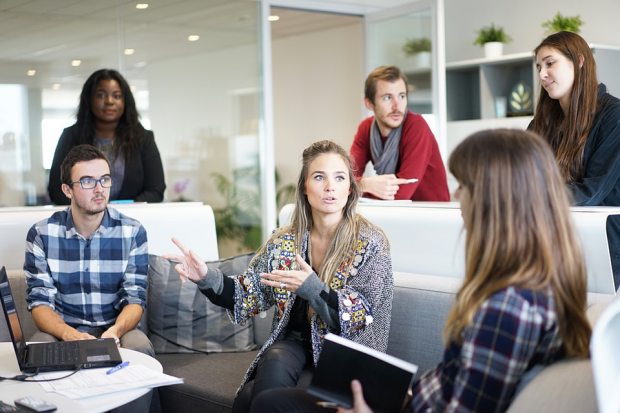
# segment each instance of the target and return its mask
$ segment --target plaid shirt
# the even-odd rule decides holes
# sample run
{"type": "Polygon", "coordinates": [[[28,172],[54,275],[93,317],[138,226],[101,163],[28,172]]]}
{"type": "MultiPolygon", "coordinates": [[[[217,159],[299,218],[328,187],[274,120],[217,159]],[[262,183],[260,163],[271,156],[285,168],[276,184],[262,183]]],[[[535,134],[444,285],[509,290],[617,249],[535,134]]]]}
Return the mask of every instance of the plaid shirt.
{"type": "Polygon", "coordinates": [[[101,225],[88,240],[79,234],[73,224],[71,208],[55,213],[49,218],[36,223],[29,231],[27,237],[24,269],[28,285],[27,294],[28,310],[40,305],[47,305],[53,308],[67,324],[81,331],[88,331],[91,327],[112,325],[125,305],[135,303],[145,307],[148,261],[148,251],[146,231],[139,222],[123,215],[113,208],[106,208],[101,225]]]}
{"type": "Polygon", "coordinates": [[[525,372],[534,366],[550,364],[563,356],[562,346],[553,294],[549,287],[538,291],[521,289],[511,286],[494,294],[484,302],[474,316],[472,324],[464,329],[462,334],[463,342],[461,346],[452,340],[445,351],[443,362],[433,369],[425,373],[414,386],[411,407],[414,412],[503,412],[507,409],[515,394],[515,390],[525,372]]]}

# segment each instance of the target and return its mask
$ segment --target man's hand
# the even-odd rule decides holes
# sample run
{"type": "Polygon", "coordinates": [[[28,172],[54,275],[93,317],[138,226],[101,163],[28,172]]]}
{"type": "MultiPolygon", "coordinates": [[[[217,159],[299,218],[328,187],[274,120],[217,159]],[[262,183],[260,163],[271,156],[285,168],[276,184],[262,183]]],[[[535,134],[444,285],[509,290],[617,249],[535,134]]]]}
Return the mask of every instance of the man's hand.
{"type": "Polygon", "coordinates": [[[76,330],[72,330],[74,331],[66,331],[66,332],[62,334],[61,340],[64,341],[71,341],[86,340],[95,339],[97,338],[87,333],[82,333],[76,330]]]}
{"type": "Polygon", "coordinates": [[[354,402],[353,409],[345,409],[339,406],[337,413],[373,413],[372,411],[365,401],[361,384],[358,380],[353,380],[351,383],[351,388],[354,402]]]}
{"type": "Polygon", "coordinates": [[[394,174],[387,174],[385,175],[379,175],[372,177],[364,177],[359,182],[363,192],[369,193],[380,199],[389,200],[394,200],[394,197],[398,190],[400,184],[406,184],[409,180],[397,178],[394,174]]]}
{"type": "Polygon", "coordinates": [[[106,331],[101,335],[101,338],[110,338],[114,339],[117,346],[118,347],[120,347],[120,338],[118,333],[116,330],[115,326],[112,326],[106,331]]]}

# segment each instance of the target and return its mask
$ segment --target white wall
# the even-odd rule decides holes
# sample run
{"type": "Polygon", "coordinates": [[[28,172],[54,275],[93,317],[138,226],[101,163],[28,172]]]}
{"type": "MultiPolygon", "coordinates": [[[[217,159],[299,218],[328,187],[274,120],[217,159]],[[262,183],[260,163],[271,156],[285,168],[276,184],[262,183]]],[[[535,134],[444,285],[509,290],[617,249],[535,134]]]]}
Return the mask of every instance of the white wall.
{"type": "Polygon", "coordinates": [[[581,34],[587,42],[620,47],[620,35],[618,35],[618,26],[620,15],[620,0],[518,0],[445,0],[446,56],[448,62],[484,57],[484,53],[481,47],[473,45],[478,30],[493,23],[497,26],[502,26],[514,40],[504,46],[504,54],[524,52],[533,50],[545,36],[541,23],[552,18],[558,12],[566,16],[580,15],[584,23],[581,27],[581,34]]]}
{"type": "Polygon", "coordinates": [[[164,166],[167,185],[166,200],[172,201],[178,198],[173,189],[175,182],[188,177],[192,180],[184,198],[202,201],[216,207],[222,206],[223,199],[216,192],[210,172],[219,172],[228,175],[231,170],[244,166],[238,164],[237,140],[248,141],[248,136],[254,136],[255,148],[244,146],[249,150],[258,149],[257,124],[257,111],[254,119],[239,120],[238,96],[241,91],[258,91],[259,71],[256,44],[150,63],[148,67],[148,76],[151,124],[164,166]],[[242,127],[249,122],[253,127],[248,128],[242,127]],[[254,135],[248,134],[248,129],[254,129],[254,135]]]}
{"type": "Polygon", "coordinates": [[[277,169],[281,177],[280,185],[295,184],[299,174],[302,151],[313,142],[325,139],[333,140],[349,151],[355,133],[362,118],[363,83],[362,36],[362,19],[360,23],[332,29],[274,40],[272,45],[273,69],[275,157],[277,169]]]}

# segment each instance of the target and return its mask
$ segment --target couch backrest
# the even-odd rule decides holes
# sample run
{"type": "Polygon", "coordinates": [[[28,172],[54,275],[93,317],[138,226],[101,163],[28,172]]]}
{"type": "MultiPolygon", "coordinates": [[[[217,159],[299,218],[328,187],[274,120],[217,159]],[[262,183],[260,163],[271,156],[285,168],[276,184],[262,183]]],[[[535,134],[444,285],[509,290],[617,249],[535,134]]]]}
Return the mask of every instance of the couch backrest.
{"type": "MultiPolygon", "coordinates": [[[[403,205],[402,203],[391,204],[387,200],[385,204],[358,204],[358,212],[385,232],[390,242],[392,259],[394,271],[462,278],[465,273],[464,242],[463,224],[459,203],[428,203],[420,202],[403,205]]],[[[608,294],[615,294],[614,284],[606,233],[607,217],[612,214],[620,214],[620,208],[604,207],[571,208],[571,213],[580,236],[586,258],[588,273],[588,292],[608,294]]],[[[290,221],[294,205],[287,205],[279,212],[280,225],[287,225],[290,221]]]]}
{"type": "MultiPolygon", "coordinates": [[[[179,239],[205,260],[211,261],[219,259],[214,216],[211,207],[198,202],[192,203],[123,204],[116,204],[110,205],[124,214],[141,222],[147,232],[149,244],[149,253],[159,255],[179,251],[170,240],[173,236],[179,239]]],[[[38,207],[0,208],[0,266],[4,265],[8,269],[23,269],[26,235],[33,224],[50,216],[56,211],[67,207],[38,207]]]]}

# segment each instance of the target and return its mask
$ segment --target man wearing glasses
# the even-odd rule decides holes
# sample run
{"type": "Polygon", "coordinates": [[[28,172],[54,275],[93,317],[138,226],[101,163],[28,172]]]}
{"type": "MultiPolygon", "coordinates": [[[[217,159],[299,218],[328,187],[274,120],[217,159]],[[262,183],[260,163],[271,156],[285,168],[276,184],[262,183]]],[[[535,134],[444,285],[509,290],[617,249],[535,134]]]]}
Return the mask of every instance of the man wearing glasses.
{"type": "Polygon", "coordinates": [[[141,318],[145,307],[148,261],[147,235],[140,223],[107,206],[110,190],[114,183],[108,162],[103,154],[92,145],[78,145],[70,151],[61,165],[62,192],[72,201],[66,210],[56,212],[52,216],[33,225],[27,236],[24,269],[28,287],[28,307],[39,330],[29,341],[68,341],[98,338],[114,338],[118,345],[153,356],[153,348],[146,335],[136,328],[141,318]]]}

